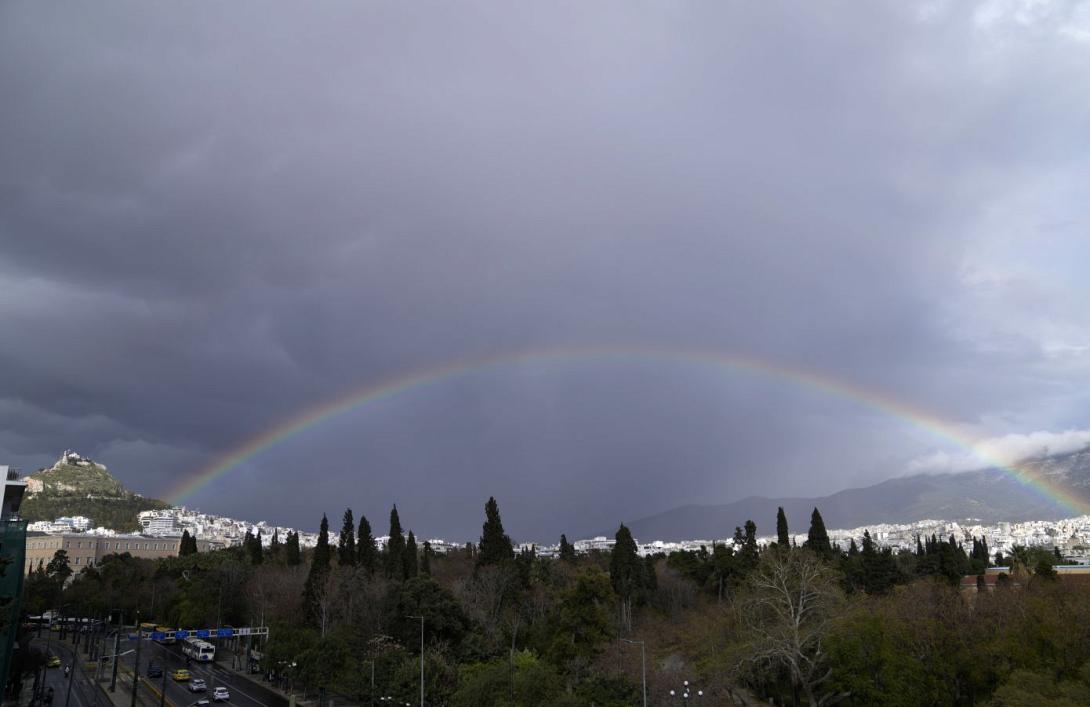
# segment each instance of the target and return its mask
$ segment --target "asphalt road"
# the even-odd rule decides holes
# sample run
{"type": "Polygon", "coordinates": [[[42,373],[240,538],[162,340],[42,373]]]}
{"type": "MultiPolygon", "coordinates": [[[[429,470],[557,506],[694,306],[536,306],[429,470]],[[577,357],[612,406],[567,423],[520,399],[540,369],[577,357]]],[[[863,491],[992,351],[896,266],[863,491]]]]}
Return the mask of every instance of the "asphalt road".
{"type": "MultiPolygon", "coordinates": [[[[146,678],[148,664],[153,661],[163,667],[166,678],[166,699],[177,707],[184,707],[204,698],[211,700],[213,688],[223,686],[229,690],[231,697],[229,703],[220,703],[233,707],[281,707],[287,703],[283,698],[241,678],[232,672],[212,664],[193,662],[187,666],[183,655],[177,647],[163,645],[146,640],[142,643],[140,659],[141,691],[148,690],[145,681],[151,682],[157,690],[162,690],[163,678],[146,678]],[[187,668],[193,676],[204,679],[208,687],[207,693],[190,693],[187,683],[174,682],[169,673],[177,668],[187,668]]],[[[135,646],[135,641],[122,641],[122,651],[135,646]]],[[[136,654],[128,654],[123,659],[131,666],[136,654]]]]}
{"type": "MultiPolygon", "coordinates": [[[[230,691],[230,702],[218,703],[224,707],[286,707],[288,701],[278,694],[216,665],[193,662],[187,667],[185,657],[177,646],[165,646],[149,640],[143,640],[140,647],[138,707],[158,707],[164,682],[162,677],[148,678],[146,674],[150,661],[160,665],[164,669],[167,707],[186,707],[203,698],[211,699],[213,687],[224,686],[230,691]],[[193,676],[203,678],[209,687],[205,693],[192,693],[188,688],[188,683],[173,681],[169,673],[177,668],[187,668],[193,676]]],[[[93,684],[94,670],[84,673],[84,664],[88,661],[83,651],[74,663],[71,697],[67,707],[113,707],[109,699],[93,684]]],[[[62,667],[46,669],[45,686],[54,688],[52,707],[65,707],[68,685],[62,667]]],[[[49,652],[60,657],[64,665],[73,665],[73,650],[70,642],[61,642],[54,636],[48,643],[49,652]]],[[[128,705],[131,693],[131,683],[119,677],[116,694],[124,705],[128,705]]],[[[132,671],[136,656],[134,651],[122,656],[122,665],[132,671]]],[[[135,650],[136,642],[123,637],[120,643],[120,652],[135,650]]],[[[35,640],[35,644],[45,648],[47,643],[47,635],[35,640]]],[[[107,640],[105,649],[108,654],[113,651],[112,638],[107,640]]],[[[102,673],[109,677],[111,666],[106,665],[102,673]]],[[[108,689],[108,681],[102,684],[108,689]]]]}
{"type": "MultiPolygon", "coordinates": [[[[64,676],[63,667],[45,669],[45,686],[54,688],[52,707],[65,707],[66,703],[71,707],[106,707],[108,702],[94,686],[93,682],[83,671],[84,655],[76,660],[71,677],[71,695],[68,697],[69,679],[64,676]]],[[[64,665],[73,665],[73,651],[70,643],[62,643],[55,639],[49,643],[49,652],[60,657],[64,665]]],[[[35,640],[35,645],[46,646],[45,636],[35,640]]]]}

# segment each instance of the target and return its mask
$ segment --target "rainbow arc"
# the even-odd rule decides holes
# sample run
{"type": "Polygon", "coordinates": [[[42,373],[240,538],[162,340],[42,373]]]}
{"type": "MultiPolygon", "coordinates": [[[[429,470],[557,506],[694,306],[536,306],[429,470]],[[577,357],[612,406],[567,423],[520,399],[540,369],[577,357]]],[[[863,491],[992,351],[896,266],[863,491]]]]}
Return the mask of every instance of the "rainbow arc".
{"type": "Polygon", "coordinates": [[[198,491],[230,473],[247,461],[299,434],[338,416],[414,391],[440,385],[462,377],[556,361],[582,362],[629,361],[696,366],[730,374],[756,376],[776,380],[851,402],[925,431],[935,438],[969,452],[981,461],[981,468],[995,467],[1075,514],[1090,513],[1090,503],[1055,485],[1025,467],[997,457],[958,426],[882,392],[803,368],[789,366],[758,358],[709,351],[664,349],[648,347],[570,347],[530,351],[449,363],[423,369],[369,384],[338,397],[307,408],[290,418],[249,438],[195,473],[186,477],[166,494],[168,502],[179,505],[198,491]]]}

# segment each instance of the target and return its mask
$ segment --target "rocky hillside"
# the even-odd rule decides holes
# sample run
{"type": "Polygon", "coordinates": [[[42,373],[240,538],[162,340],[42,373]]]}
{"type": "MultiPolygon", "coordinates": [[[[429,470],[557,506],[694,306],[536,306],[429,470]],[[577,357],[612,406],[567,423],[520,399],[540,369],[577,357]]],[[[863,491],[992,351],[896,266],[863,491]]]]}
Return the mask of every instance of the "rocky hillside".
{"type": "Polygon", "coordinates": [[[121,482],[111,475],[105,466],[71,451],[66,451],[52,467],[41,469],[27,477],[27,496],[22,503],[21,515],[29,521],[50,520],[63,516],[85,516],[91,518],[94,526],[101,526],[120,531],[132,531],[138,529],[137,514],[141,511],[168,507],[163,501],[145,498],[125,488],[121,482]]]}

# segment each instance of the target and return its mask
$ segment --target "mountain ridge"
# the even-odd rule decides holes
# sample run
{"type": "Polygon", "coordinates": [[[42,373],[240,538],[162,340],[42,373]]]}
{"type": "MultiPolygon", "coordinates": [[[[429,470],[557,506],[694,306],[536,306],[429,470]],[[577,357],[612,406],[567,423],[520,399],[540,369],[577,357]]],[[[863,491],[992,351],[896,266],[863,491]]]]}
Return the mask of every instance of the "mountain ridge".
{"type": "MultiPolygon", "coordinates": [[[[633,535],[644,540],[718,539],[731,537],[735,528],[752,519],[757,523],[759,533],[768,534],[774,527],[777,508],[783,506],[793,532],[808,529],[812,508],[819,509],[828,528],[853,528],[884,523],[903,523],[929,519],[998,521],[1051,520],[1077,515],[1066,504],[1015,478],[1010,472],[993,467],[974,471],[918,474],[893,478],[864,487],[845,489],[824,496],[778,498],[753,495],[724,504],[687,504],[626,523],[633,535]]],[[[1090,498],[1090,448],[1021,463],[1029,478],[1038,478],[1077,497],[1090,498]]]]}

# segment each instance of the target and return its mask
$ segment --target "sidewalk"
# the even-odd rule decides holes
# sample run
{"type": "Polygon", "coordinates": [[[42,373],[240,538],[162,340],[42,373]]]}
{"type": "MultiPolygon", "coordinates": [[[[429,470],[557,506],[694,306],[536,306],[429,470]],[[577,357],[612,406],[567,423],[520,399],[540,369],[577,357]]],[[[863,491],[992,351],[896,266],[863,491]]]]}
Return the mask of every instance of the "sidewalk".
{"type": "MultiPolygon", "coordinates": [[[[234,667],[246,665],[246,651],[236,653],[226,646],[222,646],[217,649],[215,663],[216,667],[232,674],[235,679],[244,680],[254,687],[273,694],[286,705],[293,704],[303,706],[316,704],[316,695],[309,695],[310,700],[303,700],[301,694],[297,693],[293,696],[288,692],[280,688],[276,683],[265,680],[263,674],[251,674],[241,667],[234,667]]],[[[343,705],[347,703],[338,700],[337,705],[343,705]]]]}
{"type": "MultiPolygon", "coordinates": [[[[109,701],[115,707],[131,707],[133,678],[131,667],[121,663],[119,667],[116,692],[111,693],[109,689],[110,675],[106,674],[104,679],[98,686],[109,701]]],[[[150,681],[142,678],[137,694],[137,707],[159,707],[161,694],[159,687],[150,681]]],[[[168,698],[164,702],[169,707],[176,707],[172,700],[168,698]]]]}

